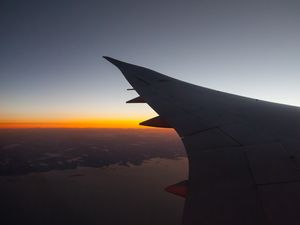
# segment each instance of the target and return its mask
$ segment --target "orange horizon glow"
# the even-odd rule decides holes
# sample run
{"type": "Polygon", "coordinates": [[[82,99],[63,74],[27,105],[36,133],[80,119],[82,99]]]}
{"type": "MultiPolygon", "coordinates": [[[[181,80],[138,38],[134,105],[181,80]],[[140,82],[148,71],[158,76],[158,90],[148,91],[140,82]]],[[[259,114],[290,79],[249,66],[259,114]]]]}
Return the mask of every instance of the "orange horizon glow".
{"type": "Polygon", "coordinates": [[[139,125],[139,123],[143,121],[145,119],[134,119],[136,120],[130,119],[76,119],[72,120],[64,120],[42,121],[0,121],[0,128],[147,128],[147,127],[139,125]]]}

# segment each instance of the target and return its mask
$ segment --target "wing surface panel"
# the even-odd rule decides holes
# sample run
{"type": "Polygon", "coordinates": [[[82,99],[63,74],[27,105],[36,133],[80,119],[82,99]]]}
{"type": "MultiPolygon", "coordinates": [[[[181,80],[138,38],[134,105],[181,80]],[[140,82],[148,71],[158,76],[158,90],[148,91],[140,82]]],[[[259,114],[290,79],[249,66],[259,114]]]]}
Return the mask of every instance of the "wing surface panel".
{"type": "Polygon", "coordinates": [[[145,122],[143,124],[154,124],[159,127],[173,127],[182,139],[186,149],[189,160],[189,179],[184,213],[183,224],[235,225],[266,224],[271,225],[300,224],[300,219],[297,213],[300,209],[300,169],[300,109],[296,107],[262,101],[226,93],[186,83],[148,69],[105,57],[109,61],[118,67],[142,99],[158,113],[159,117],[145,122]]]}

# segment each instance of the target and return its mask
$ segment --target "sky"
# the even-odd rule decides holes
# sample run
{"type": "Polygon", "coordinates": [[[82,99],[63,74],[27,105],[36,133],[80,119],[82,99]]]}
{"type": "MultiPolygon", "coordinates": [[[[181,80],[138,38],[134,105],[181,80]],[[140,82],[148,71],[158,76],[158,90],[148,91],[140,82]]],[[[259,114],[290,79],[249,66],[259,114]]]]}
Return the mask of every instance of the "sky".
{"type": "Polygon", "coordinates": [[[137,127],[139,122],[155,116],[155,112],[145,104],[125,104],[125,102],[138,95],[133,91],[126,91],[130,86],[117,69],[101,57],[105,54],[120,60],[147,67],[175,78],[199,85],[231,93],[281,103],[300,106],[300,94],[299,90],[300,78],[300,2],[296,0],[236,0],[158,1],[135,1],[67,0],[39,1],[1,0],[0,8],[0,127],[137,127]]]}

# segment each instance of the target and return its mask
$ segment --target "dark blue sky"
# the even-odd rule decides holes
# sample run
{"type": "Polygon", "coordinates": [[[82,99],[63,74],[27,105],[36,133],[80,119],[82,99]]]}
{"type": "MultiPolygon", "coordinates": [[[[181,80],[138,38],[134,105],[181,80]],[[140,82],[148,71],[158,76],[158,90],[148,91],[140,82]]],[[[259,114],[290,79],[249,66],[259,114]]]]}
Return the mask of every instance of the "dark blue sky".
{"type": "Polygon", "coordinates": [[[0,60],[0,121],[6,121],[81,118],[147,118],[154,114],[146,105],[125,105],[125,101],[136,95],[132,92],[125,91],[129,86],[117,69],[100,57],[106,55],[126,61],[148,67],[171,76],[204,86],[256,98],[296,105],[300,105],[300,94],[299,90],[300,76],[300,2],[295,0],[270,1],[260,0],[217,1],[213,0],[201,1],[141,1],[68,1],[64,0],[58,1],[4,1],[0,2],[0,60]]]}

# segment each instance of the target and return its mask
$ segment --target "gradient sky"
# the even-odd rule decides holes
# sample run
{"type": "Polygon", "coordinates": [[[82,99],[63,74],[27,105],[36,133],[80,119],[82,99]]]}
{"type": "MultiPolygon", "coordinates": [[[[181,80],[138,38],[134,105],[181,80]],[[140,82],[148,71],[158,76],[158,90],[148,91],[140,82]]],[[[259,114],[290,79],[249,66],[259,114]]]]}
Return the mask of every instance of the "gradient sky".
{"type": "Polygon", "coordinates": [[[156,115],[146,104],[134,104],[126,105],[125,101],[137,95],[132,91],[126,91],[130,86],[117,69],[101,57],[107,55],[128,62],[144,66],[179,79],[207,87],[242,95],[266,100],[300,106],[300,94],[299,90],[300,78],[300,0],[269,1],[259,0],[214,1],[216,0],[196,1],[141,1],[90,1],[63,0],[57,1],[28,1],[1,0],[0,8],[0,124],[21,123],[58,123],[80,121],[84,124],[93,124],[95,120],[99,126],[103,126],[103,120],[107,123],[134,120],[134,123],[156,115]]]}

